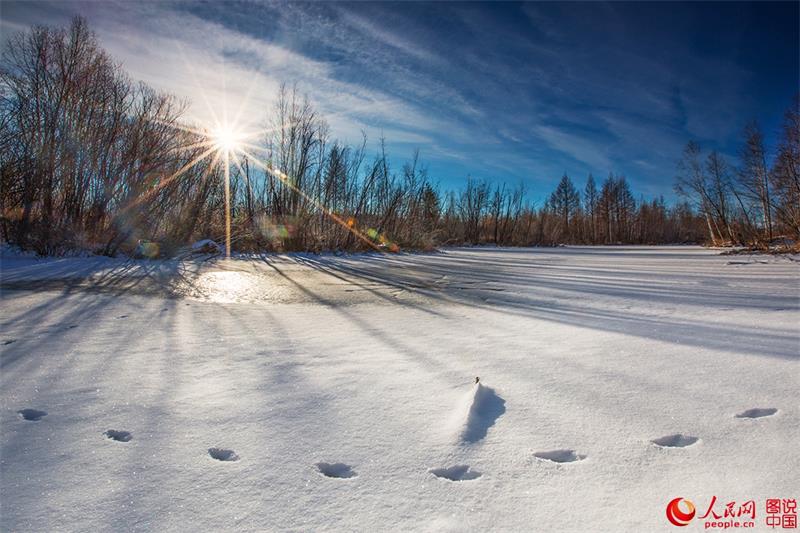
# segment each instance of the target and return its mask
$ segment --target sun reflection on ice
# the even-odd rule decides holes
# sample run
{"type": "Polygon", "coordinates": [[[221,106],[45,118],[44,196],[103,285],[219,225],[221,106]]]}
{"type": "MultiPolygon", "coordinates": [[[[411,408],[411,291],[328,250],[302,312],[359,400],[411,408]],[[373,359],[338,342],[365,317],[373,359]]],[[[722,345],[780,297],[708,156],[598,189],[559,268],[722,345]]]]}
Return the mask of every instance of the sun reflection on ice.
{"type": "Polygon", "coordinates": [[[212,271],[200,274],[195,283],[196,288],[202,296],[204,300],[221,303],[232,303],[244,301],[252,299],[255,286],[252,276],[246,273],[235,271],[212,271]]]}
{"type": "Polygon", "coordinates": [[[218,303],[233,303],[288,302],[296,298],[297,294],[280,276],[270,275],[258,269],[250,269],[245,265],[223,260],[210,269],[197,272],[196,276],[188,277],[179,286],[178,293],[185,297],[195,300],[218,303]]]}

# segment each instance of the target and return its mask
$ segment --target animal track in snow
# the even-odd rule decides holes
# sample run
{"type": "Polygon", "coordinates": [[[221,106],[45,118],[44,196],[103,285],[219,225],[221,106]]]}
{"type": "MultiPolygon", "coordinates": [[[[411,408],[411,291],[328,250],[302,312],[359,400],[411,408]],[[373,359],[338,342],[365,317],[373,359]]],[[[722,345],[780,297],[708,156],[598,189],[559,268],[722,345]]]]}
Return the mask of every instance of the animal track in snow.
{"type": "Polygon", "coordinates": [[[771,416],[777,413],[778,409],[774,408],[753,408],[742,412],[735,415],[735,418],[747,418],[751,419],[771,416]]]}
{"type": "Polygon", "coordinates": [[[320,473],[326,477],[344,479],[356,477],[357,473],[353,470],[351,466],[343,463],[330,463],[320,462],[315,465],[320,473]]]}
{"type": "Polygon", "coordinates": [[[104,434],[108,439],[120,442],[129,442],[132,438],[132,434],[127,431],[108,429],[104,434]]]}
{"type": "Polygon", "coordinates": [[[586,458],[586,455],[577,454],[574,450],[568,449],[558,449],[558,450],[535,452],[533,456],[548,461],[558,463],[564,463],[580,461],[586,458]]]}
{"type": "Polygon", "coordinates": [[[698,442],[699,438],[692,436],[688,436],[681,434],[674,434],[658,438],[651,441],[654,444],[660,447],[666,447],[670,448],[677,447],[685,447],[690,446],[698,442]]]}
{"type": "Polygon", "coordinates": [[[471,470],[469,465],[455,465],[450,467],[430,469],[429,472],[439,478],[446,479],[450,481],[464,481],[473,480],[481,477],[481,473],[475,470],[471,470]]]}
{"type": "Polygon", "coordinates": [[[220,448],[213,447],[208,450],[209,455],[214,459],[225,462],[234,462],[239,460],[239,456],[232,450],[220,448]]]}
{"type": "Polygon", "coordinates": [[[9,345],[17,341],[15,340],[17,339],[5,339],[7,340],[3,340],[1,344],[4,345],[9,345]]]}
{"type": "Polygon", "coordinates": [[[33,409],[23,409],[17,412],[24,420],[31,421],[40,421],[43,417],[47,415],[47,412],[39,410],[33,409]]]}

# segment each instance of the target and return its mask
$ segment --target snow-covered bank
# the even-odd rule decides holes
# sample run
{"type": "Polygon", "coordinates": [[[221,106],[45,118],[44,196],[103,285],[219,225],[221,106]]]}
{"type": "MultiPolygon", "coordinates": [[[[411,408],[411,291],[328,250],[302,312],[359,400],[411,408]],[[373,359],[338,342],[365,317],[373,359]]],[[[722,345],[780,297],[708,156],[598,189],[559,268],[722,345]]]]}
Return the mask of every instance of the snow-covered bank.
{"type": "Polygon", "coordinates": [[[800,430],[800,267],[783,257],[731,258],[695,247],[623,248],[473,249],[426,255],[332,257],[292,256],[181,262],[126,261],[100,258],[42,260],[14,257],[2,260],[2,373],[0,530],[335,530],[668,531],[664,508],[677,495],[707,504],[713,494],[727,502],[797,496],[800,430]]]}

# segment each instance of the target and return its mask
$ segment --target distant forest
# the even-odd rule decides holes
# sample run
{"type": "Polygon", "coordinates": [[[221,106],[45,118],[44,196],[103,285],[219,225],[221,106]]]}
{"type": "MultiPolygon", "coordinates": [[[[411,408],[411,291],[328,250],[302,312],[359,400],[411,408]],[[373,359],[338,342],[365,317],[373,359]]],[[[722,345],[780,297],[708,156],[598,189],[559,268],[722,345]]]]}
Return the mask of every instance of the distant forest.
{"type": "MultiPolygon", "coordinates": [[[[400,168],[391,168],[382,139],[373,154],[366,140],[352,147],[331,139],[326,122],[308,99],[290,86],[283,86],[273,109],[264,111],[264,136],[257,140],[260,163],[243,156],[230,165],[232,247],[236,251],[288,251],[432,249],[440,245],[475,244],[511,245],[711,243],[765,247],[779,238],[800,239],[800,115],[795,101],[786,113],[780,142],[774,154],[768,154],[756,123],[745,127],[739,161],[731,162],[718,153],[703,154],[698,145],[690,141],[677,168],[676,189],[682,200],[670,206],[661,198],[637,198],[623,175],[611,175],[598,181],[592,176],[578,186],[565,174],[542,206],[527,200],[525,187],[468,179],[461,190],[440,190],[416,154],[400,168]]],[[[11,37],[4,45],[0,75],[0,230],[3,241],[47,255],[85,249],[100,254],[132,253],[140,241],[156,242],[163,257],[200,238],[225,239],[225,179],[220,157],[204,157],[208,140],[182,120],[188,103],[131,79],[100,45],[84,20],[77,18],[68,29],[37,27],[11,37]]]]}

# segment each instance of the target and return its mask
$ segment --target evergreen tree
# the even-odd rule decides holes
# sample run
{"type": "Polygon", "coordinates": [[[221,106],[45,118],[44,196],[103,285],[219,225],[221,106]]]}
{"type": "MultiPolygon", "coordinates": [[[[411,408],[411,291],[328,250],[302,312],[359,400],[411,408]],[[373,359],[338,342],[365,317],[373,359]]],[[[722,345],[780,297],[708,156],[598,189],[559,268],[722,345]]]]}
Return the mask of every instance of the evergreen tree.
{"type": "Polygon", "coordinates": [[[557,187],[550,197],[550,205],[556,215],[560,220],[562,225],[562,233],[568,241],[570,237],[570,221],[576,216],[580,206],[580,195],[570,179],[565,172],[557,187]]]}

